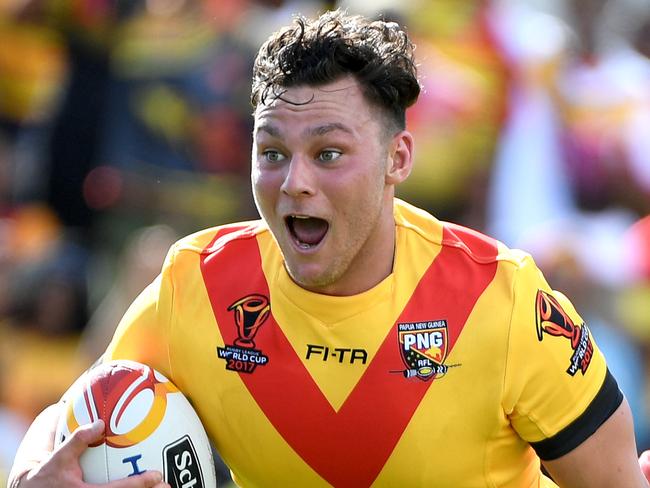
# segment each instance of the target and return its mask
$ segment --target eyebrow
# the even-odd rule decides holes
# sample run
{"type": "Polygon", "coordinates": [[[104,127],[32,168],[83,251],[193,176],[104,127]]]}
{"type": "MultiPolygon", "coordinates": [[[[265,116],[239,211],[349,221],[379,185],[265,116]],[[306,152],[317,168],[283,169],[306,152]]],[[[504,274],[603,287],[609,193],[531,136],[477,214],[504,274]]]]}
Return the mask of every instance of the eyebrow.
{"type": "Polygon", "coordinates": [[[340,123],[330,123],[309,129],[309,134],[319,136],[326,134],[330,132],[339,130],[349,134],[353,134],[353,131],[348,127],[340,123]]]}
{"type": "Polygon", "coordinates": [[[257,127],[256,132],[260,132],[263,131],[274,137],[278,137],[280,136],[280,132],[278,128],[272,125],[268,124],[262,124],[257,127]]]}
{"type": "MultiPolygon", "coordinates": [[[[344,124],[333,122],[307,129],[305,134],[315,136],[321,136],[334,131],[341,131],[353,135],[353,131],[344,124]]],[[[269,124],[262,124],[257,127],[256,133],[263,131],[274,137],[281,137],[281,132],[276,126],[269,124]]]]}

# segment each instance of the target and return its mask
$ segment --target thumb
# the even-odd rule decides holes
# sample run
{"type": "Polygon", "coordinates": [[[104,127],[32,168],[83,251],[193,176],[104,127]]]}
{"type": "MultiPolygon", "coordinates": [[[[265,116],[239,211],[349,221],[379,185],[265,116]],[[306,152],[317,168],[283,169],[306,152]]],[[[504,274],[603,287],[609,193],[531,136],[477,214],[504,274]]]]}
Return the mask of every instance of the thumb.
{"type": "Polygon", "coordinates": [[[60,449],[77,458],[87,449],[89,445],[94,443],[103,439],[104,435],[104,429],[105,425],[103,420],[99,419],[91,423],[83,425],[77,428],[72,434],[64,443],[60,449]]]}

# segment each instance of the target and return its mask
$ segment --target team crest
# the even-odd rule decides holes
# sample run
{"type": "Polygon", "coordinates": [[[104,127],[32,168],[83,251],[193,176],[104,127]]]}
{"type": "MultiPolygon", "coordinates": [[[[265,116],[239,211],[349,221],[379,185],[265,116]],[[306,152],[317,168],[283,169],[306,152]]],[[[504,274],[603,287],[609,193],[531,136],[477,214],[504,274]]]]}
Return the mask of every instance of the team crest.
{"type": "Polygon", "coordinates": [[[449,367],[443,364],[447,356],[448,350],[448,333],[446,320],[439,320],[435,321],[419,322],[398,323],[398,341],[402,359],[407,369],[399,372],[403,373],[406,378],[416,377],[424,381],[445,375],[449,367]]]}
{"type": "Polygon", "coordinates": [[[589,366],[593,353],[593,344],[589,330],[585,323],[579,325],[575,324],[562,307],[555,297],[539,289],[536,298],[536,324],[538,341],[542,342],[545,334],[557,337],[563,337],[570,340],[573,351],[567,373],[573,377],[579,370],[584,376],[589,366]]]}
{"type": "Polygon", "coordinates": [[[234,322],[237,333],[237,337],[232,344],[217,348],[218,357],[226,361],[226,369],[244,373],[252,373],[258,366],[262,366],[268,363],[268,357],[256,348],[254,340],[260,328],[268,318],[270,314],[270,306],[269,299],[262,295],[255,294],[246,296],[236,301],[228,307],[228,311],[233,312],[234,322]]]}

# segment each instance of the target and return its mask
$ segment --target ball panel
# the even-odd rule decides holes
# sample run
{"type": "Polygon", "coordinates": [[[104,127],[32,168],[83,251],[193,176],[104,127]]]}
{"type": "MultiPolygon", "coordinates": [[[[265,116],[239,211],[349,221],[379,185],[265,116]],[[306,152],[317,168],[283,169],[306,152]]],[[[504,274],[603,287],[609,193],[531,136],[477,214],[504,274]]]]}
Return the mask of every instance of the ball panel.
{"type": "Polygon", "coordinates": [[[88,483],[99,484],[106,483],[110,481],[108,469],[108,465],[106,462],[106,445],[100,445],[100,446],[88,449],[80,459],[80,464],[83,474],[84,481],[88,483]]]}
{"type": "Polygon", "coordinates": [[[155,399],[154,392],[150,389],[145,389],[135,393],[131,398],[127,397],[128,392],[119,400],[114,411],[111,413],[109,425],[111,430],[117,435],[124,435],[132,431],[141,423],[146,420],[148,414],[151,410],[155,399]]]}

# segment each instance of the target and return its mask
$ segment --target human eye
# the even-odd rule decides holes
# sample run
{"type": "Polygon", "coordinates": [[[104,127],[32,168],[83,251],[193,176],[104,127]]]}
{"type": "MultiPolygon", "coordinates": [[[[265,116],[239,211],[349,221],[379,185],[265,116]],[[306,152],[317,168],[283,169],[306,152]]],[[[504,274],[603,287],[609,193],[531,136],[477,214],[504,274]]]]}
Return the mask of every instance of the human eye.
{"type": "Polygon", "coordinates": [[[282,161],[286,158],[286,156],[277,150],[273,149],[269,149],[262,152],[262,155],[265,160],[269,162],[276,163],[282,161]]]}
{"type": "Polygon", "coordinates": [[[329,162],[337,160],[342,154],[342,152],[337,150],[329,149],[320,152],[318,156],[318,159],[325,162],[329,162]]]}

